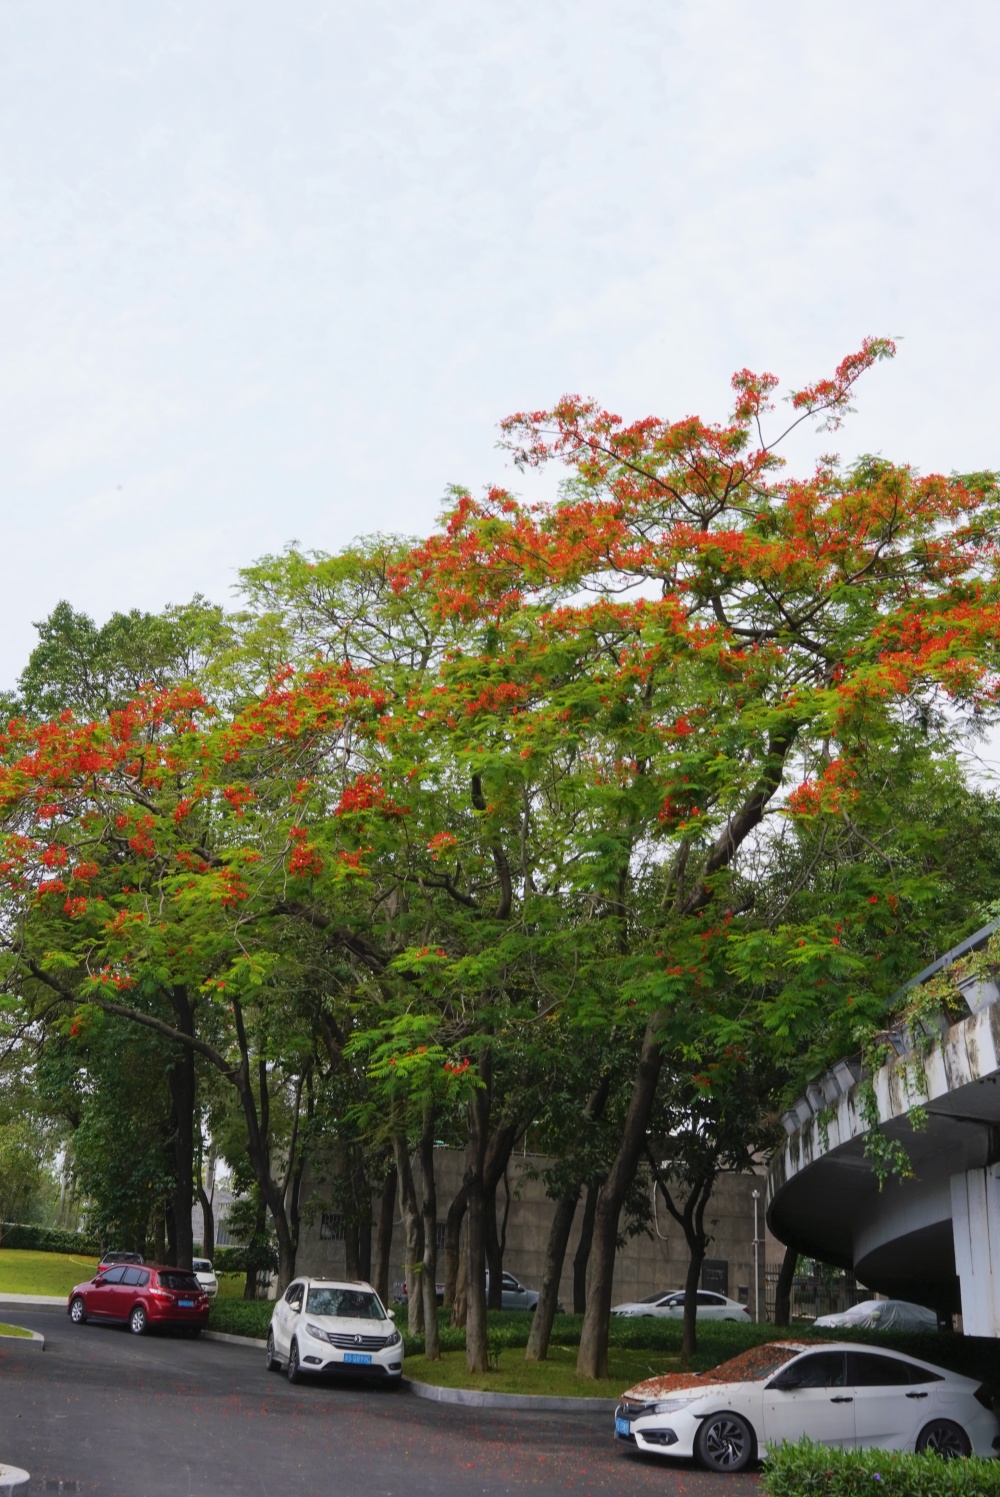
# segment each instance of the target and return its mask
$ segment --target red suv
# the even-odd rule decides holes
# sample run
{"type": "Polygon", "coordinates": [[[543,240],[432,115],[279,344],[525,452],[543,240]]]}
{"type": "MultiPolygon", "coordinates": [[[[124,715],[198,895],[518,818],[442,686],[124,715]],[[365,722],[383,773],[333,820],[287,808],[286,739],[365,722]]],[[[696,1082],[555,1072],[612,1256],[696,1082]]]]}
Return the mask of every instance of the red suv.
{"type": "Polygon", "coordinates": [[[74,1324],[82,1324],[89,1319],[125,1322],[134,1334],[142,1335],[149,1326],[172,1325],[186,1328],[189,1334],[197,1335],[208,1322],[210,1301],[193,1272],[170,1267],[126,1265],[114,1265],[107,1268],[99,1267],[93,1280],[75,1287],[69,1296],[68,1313],[74,1324]]]}

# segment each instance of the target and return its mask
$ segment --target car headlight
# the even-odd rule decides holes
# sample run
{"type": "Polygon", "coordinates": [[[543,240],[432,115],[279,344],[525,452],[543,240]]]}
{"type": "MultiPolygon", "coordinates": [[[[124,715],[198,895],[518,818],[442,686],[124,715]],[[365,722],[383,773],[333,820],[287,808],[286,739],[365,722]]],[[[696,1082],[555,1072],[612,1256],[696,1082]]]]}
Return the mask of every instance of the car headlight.
{"type": "Polygon", "coordinates": [[[653,1411],[656,1415],[671,1413],[687,1407],[697,1399],[690,1397],[684,1398],[675,1398],[657,1402],[654,1407],[653,1411]]]}
{"type": "Polygon", "coordinates": [[[392,1347],[401,1344],[402,1338],[398,1329],[394,1329],[390,1336],[387,1338],[386,1345],[388,1347],[392,1347]]]}
{"type": "Polygon", "coordinates": [[[307,1322],[305,1327],[307,1334],[319,1340],[326,1341],[327,1337],[325,1332],[314,1324],[307,1322]]]}

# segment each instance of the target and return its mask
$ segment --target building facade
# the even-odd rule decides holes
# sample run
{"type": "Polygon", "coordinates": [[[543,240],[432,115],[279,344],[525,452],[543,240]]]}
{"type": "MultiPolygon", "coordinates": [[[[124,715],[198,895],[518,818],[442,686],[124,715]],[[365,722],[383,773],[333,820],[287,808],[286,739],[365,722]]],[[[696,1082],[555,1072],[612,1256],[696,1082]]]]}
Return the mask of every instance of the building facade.
{"type": "MultiPolygon", "coordinates": [[[[702,1287],[720,1292],[747,1304],[752,1316],[755,1309],[754,1245],[754,1190],[759,1194],[757,1218],[760,1241],[756,1285],[763,1320],[766,1265],[780,1260],[783,1249],[765,1230],[762,1175],[724,1175],[719,1178],[705,1213],[705,1225],[712,1239],[702,1274],[702,1287]]],[[[530,1289],[540,1287],[554,1204],[546,1194],[540,1172],[551,1162],[539,1155],[523,1153],[512,1158],[508,1172],[509,1200],[502,1185],[497,1200],[498,1227],[506,1214],[504,1267],[530,1289]]],[[[613,1302],[638,1299],[655,1292],[681,1288],[685,1281],[689,1256],[681,1229],[657,1199],[653,1205],[653,1235],[641,1234],[627,1240],[616,1257],[613,1302]]],[[[299,1272],[336,1276],[344,1273],[344,1226],[342,1216],[333,1211],[321,1213],[302,1228],[297,1264],[299,1272]]],[[[440,1148],[435,1151],[436,1188],[439,1207],[438,1242],[443,1251],[445,1212],[463,1182],[464,1158],[462,1151],[440,1148]]],[[[580,1241],[584,1205],[580,1199],[558,1292],[567,1311],[573,1306],[573,1263],[580,1241]]],[[[403,1286],[402,1231],[398,1209],[394,1227],[390,1283],[397,1294],[403,1286]]],[[[420,1192],[419,1164],[414,1160],[414,1175],[420,1192]]]]}

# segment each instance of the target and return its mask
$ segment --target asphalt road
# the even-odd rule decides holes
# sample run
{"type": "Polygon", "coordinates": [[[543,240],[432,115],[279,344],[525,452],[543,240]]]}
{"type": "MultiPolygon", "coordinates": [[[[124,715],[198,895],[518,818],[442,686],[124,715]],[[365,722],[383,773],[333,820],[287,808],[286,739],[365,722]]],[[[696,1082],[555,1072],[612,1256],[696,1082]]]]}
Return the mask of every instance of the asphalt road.
{"type": "Polygon", "coordinates": [[[757,1488],[756,1476],[718,1477],[685,1463],[669,1464],[616,1448],[605,1416],[549,1415],[457,1408],[370,1386],[318,1383],[290,1386],[281,1375],[267,1374],[259,1350],[156,1334],[138,1338],[115,1326],[72,1326],[64,1313],[7,1311],[8,1316],[46,1336],[46,1347],[0,1339],[0,1460],[31,1471],[31,1492],[85,1492],[107,1497],[315,1497],[479,1497],[513,1493],[531,1497],[570,1493],[577,1497],[642,1497],[645,1493],[682,1497],[747,1497],[757,1488]]]}

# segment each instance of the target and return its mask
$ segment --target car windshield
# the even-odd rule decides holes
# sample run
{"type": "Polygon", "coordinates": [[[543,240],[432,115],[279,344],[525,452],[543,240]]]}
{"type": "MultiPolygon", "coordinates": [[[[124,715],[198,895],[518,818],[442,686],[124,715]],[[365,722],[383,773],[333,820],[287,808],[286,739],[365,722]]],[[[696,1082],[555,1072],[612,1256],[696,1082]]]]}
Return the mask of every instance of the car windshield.
{"type": "Polygon", "coordinates": [[[385,1313],[376,1295],[369,1291],[348,1289],[315,1287],[309,1289],[306,1302],[306,1311],[316,1315],[382,1321],[386,1319],[385,1313]]]}
{"type": "Polygon", "coordinates": [[[669,1292],[660,1291],[646,1296],[634,1302],[636,1303],[643,1304],[655,1304],[665,1297],[669,1292]]]}
{"type": "Polygon", "coordinates": [[[159,1272],[159,1282],[162,1287],[175,1291],[200,1291],[200,1286],[193,1273],[179,1271],[159,1272]]]}
{"type": "Polygon", "coordinates": [[[202,1259],[194,1259],[192,1263],[192,1268],[195,1273],[202,1273],[211,1274],[213,1271],[211,1261],[202,1259]]]}

